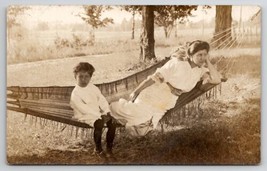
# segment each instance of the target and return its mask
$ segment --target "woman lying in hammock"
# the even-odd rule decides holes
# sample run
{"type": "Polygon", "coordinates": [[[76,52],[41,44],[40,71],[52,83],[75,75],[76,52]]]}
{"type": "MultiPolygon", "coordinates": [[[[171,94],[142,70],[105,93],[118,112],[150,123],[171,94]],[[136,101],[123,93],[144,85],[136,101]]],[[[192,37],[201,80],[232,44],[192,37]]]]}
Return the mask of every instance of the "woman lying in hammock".
{"type": "Polygon", "coordinates": [[[180,49],[172,56],[176,55],[163,66],[157,69],[156,72],[145,80],[131,93],[129,101],[122,99],[110,105],[113,117],[121,124],[125,126],[131,135],[141,136],[146,134],[151,130],[156,127],[160,119],[162,118],[166,111],[174,107],[177,100],[182,93],[189,92],[194,88],[198,81],[203,80],[203,83],[210,83],[217,84],[221,82],[221,75],[210,62],[208,53],[210,48],[209,44],[206,42],[197,40],[190,43],[188,48],[180,49]],[[181,60],[181,54],[187,54],[188,56],[186,60],[181,60]]]}

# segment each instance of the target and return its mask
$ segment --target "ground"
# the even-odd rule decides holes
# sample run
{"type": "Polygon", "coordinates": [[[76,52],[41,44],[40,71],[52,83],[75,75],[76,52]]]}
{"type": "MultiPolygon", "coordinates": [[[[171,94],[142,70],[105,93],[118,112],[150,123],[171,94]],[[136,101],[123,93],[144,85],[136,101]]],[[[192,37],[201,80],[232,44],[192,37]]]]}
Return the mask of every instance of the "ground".
{"type": "MultiPolygon", "coordinates": [[[[260,102],[261,98],[260,93],[261,86],[260,73],[260,55],[249,55],[251,56],[236,57],[234,65],[228,76],[228,81],[222,84],[222,94],[216,99],[207,100],[202,106],[202,114],[197,118],[187,118],[179,125],[163,132],[159,129],[152,132],[146,136],[137,138],[130,137],[121,130],[117,131],[117,135],[115,141],[114,154],[117,156],[115,161],[104,160],[93,155],[93,144],[90,138],[83,138],[81,129],[77,138],[75,135],[75,131],[71,131],[72,128],[68,126],[64,129],[64,125],[56,124],[52,122],[48,122],[47,126],[40,125],[40,121],[30,117],[25,118],[23,114],[18,113],[11,111],[7,111],[7,161],[11,164],[258,164],[260,161],[260,102]]],[[[97,72],[94,76],[93,83],[100,83],[109,80],[114,80],[133,73],[140,69],[136,58],[129,59],[118,55],[112,55],[110,56],[101,56],[73,58],[12,65],[8,66],[8,85],[34,86],[45,85],[73,85],[72,69],[75,64],[80,61],[87,61],[93,63],[96,67],[97,72]],[[107,58],[112,59],[112,64],[107,58]],[[105,62],[110,62],[106,65],[105,66],[105,62]]],[[[91,133],[87,131],[87,137],[91,137],[91,133]]]]}

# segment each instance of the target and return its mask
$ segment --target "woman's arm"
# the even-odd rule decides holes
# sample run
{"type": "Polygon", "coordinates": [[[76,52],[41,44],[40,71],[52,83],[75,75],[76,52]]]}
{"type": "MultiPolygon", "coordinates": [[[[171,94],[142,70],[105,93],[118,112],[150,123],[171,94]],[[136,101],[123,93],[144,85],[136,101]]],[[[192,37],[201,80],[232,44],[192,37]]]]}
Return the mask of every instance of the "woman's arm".
{"type": "Polygon", "coordinates": [[[131,93],[130,98],[131,101],[134,101],[141,91],[148,87],[152,85],[156,82],[162,83],[167,81],[166,77],[170,76],[174,68],[175,68],[177,59],[171,59],[160,68],[158,68],[154,74],[150,76],[145,80],[131,93]]]}
{"type": "Polygon", "coordinates": [[[129,100],[133,102],[137,97],[141,91],[150,86],[154,84],[156,82],[150,77],[147,78],[147,79],[140,83],[138,87],[130,94],[130,98],[129,100]]]}
{"type": "Polygon", "coordinates": [[[206,82],[213,84],[219,84],[221,81],[221,75],[211,63],[208,57],[207,57],[206,61],[208,69],[209,69],[209,73],[210,79],[209,78],[206,82]]]}

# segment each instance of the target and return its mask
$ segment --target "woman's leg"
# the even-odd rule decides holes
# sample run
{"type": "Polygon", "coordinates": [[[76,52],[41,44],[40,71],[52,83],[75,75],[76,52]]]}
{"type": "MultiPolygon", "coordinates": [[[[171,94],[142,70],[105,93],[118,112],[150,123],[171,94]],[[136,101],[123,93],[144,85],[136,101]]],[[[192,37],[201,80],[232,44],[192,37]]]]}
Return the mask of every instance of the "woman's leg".
{"type": "Polygon", "coordinates": [[[103,151],[101,142],[102,132],[104,125],[104,124],[103,120],[99,119],[95,121],[94,126],[94,140],[96,148],[97,153],[98,152],[102,152],[103,151]]]}

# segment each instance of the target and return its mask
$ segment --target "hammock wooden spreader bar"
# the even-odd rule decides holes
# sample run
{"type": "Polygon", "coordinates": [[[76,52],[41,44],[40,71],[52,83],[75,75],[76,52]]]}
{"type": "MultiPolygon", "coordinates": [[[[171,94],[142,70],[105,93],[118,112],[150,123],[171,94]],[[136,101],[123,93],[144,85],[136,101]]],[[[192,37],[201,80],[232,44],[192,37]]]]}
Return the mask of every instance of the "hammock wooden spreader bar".
{"type": "MultiPolygon", "coordinates": [[[[26,87],[12,86],[7,88],[7,109],[10,110],[15,111],[42,118],[79,127],[85,128],[89,128],[91,127],[87,124],[79,121],[72,118],[74,114],[72,109],[69,105],[70,97],[74,86],[66,86],[62,87],[58,86],[42,87],[26,87]]],[[[100,84],[95,84],[99,88],[104,96],[105,96],[109,103],[119,100],[121,98],[128,98],[130,93],[144,80],[150,75],[154,73],[156,69],[164,65],[170,58],[166,58],[158,63],[144,70],[123,79],[111,82],[100,84]]],[[[194,100],[202,94],[206,92],[217,85],[208,84],[202,85],[200,81],[193,90],[187,93],[182,94],[177,101],[176,106],[170,110],[164,115],[163,119],[172,113],[178,110],[183,106],[194,100]]],[[[227,81],[223,79],[222,81],[227,81]]]]}

